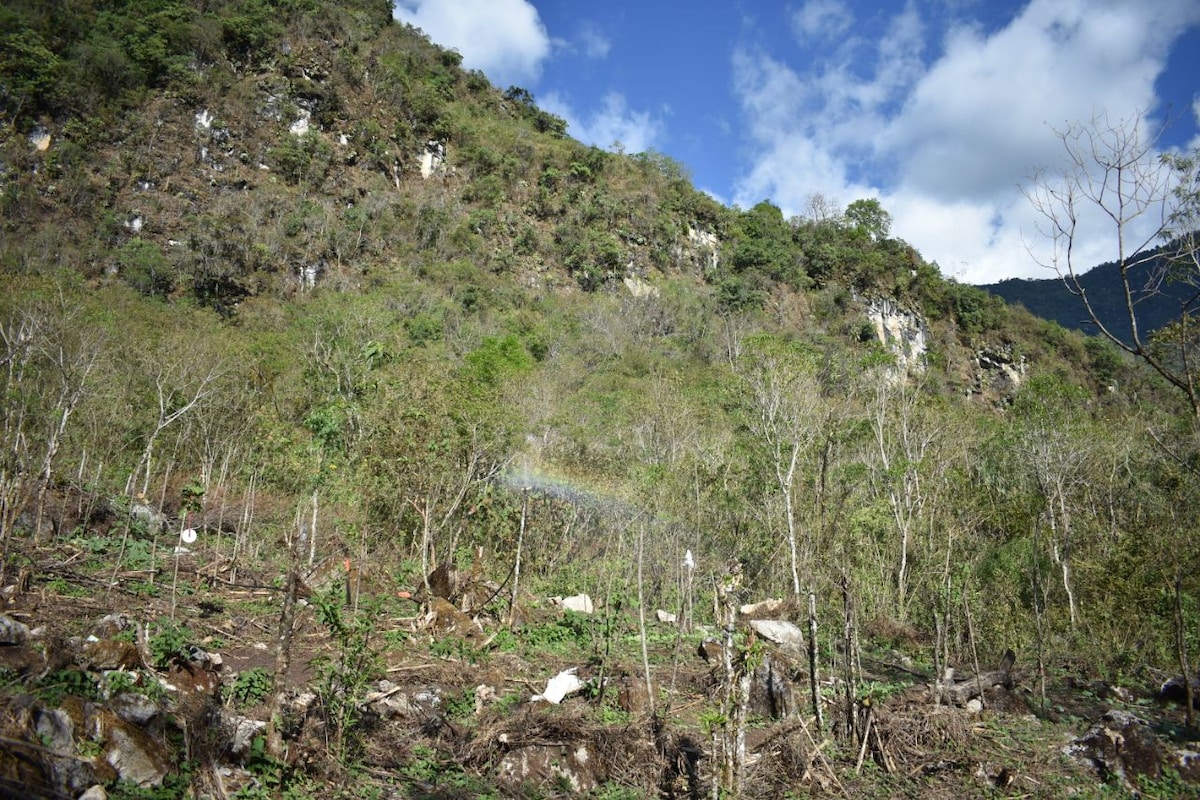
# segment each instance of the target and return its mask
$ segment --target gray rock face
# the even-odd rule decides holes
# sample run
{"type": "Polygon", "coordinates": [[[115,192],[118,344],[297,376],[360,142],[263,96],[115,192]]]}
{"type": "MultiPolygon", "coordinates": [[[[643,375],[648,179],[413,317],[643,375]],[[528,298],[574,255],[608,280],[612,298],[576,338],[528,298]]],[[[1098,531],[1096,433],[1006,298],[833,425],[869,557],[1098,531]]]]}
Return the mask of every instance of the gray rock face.
{"type": "Polygon", "coordinates": [[[922,373],[925,368],[925,359],[928,348],[927,327],[923,318],[914,312],[904,309],[892,300],[885,298],[870,301],[867,307],[867,316],[880,343],[888,349],[896,359],[896,365],[889,375],[892,380],[902,380],[908,376],[922,373]]]}

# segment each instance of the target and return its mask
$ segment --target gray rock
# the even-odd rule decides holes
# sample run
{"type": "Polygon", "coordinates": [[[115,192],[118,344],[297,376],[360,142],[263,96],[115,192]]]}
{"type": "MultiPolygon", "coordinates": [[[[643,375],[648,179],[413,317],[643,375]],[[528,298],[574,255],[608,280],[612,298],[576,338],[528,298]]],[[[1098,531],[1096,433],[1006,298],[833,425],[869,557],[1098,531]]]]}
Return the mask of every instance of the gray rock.
{"type": "Polygon", "coordinates": [[[1083,735],[1064,748],[1064,754],[1082,764],[1095,769],[1101,779],[1107,781],[1118,781],[1131,791],[1137,791],[1137,779],[1141,776],[1157,779],[1163,776],[1164,764],[1176,769],[1178,762],[1169,749],[1155,734],[1148,723],[1130,712],[1115,709],[1109,711],[1083,735]]]}
{"type": "Polygon", "coordinates": [[[40,739],[53,750],[59,753],[72,753],[74,749],[74,722],[66,710],[60,708],[51,710],[42,709],[37,712],[35,725],[35,729],[40,739]]]}
{"type": "Polygon", "coordinates": [[[108,707],[119,717],[127,722],[137,725],[144,725],[158,715],[160,710],[156,703],[144,695],[133,692],[124,692],[109,699],[108,707]]]}
{"type": "Polygon", "coordinates": [[[255,737],[264,733],[267,727],[267,722],[243,716],[227,710],[222,710],[220,720],[221,728],[227,737],[229,750],[234,756],[242,757],[250,751],[255,737]]]}
{"type": "Polygon", "coordinates": [[[30,637],[30,630],[28,626],[5,615],[0,615],[0,645],[19,645],[28,641],[30,637]]]}
{"type": "Polygon", "coordinates": [[[781,620],[752,620],[748,623],[760,636],[784,648],[799,652],[803,652],[806,646],[805,636],[802,630],[793,623],[781,620]]]}
{"type": "Polygon", "coordinates": [[[95,721],[96,731],[104,744],[104,758],[122,779],[141,787],[158,786],[171,768],[171,758],[164,745],[141,729],[121,719],[110,711],[101,710],[95,721]]]}

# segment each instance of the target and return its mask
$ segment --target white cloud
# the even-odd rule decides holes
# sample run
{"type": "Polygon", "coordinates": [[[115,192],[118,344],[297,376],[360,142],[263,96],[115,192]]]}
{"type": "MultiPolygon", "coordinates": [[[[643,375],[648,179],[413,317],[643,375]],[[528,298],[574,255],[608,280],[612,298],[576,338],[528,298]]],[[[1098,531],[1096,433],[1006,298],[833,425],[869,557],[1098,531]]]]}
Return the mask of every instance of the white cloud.
{"type": "Polygon", "coordinates": [[[845,33],[854,22],[853,14],[841,0],[809,0],[801,9],[793,14],[791,22],[793,31],[798,39],[802,41],[824,37],[836,37],[845,33]]]}
{"type": "Polygon", "coordinates": [[[493,83],[503,87],[513,84],[532,84],[539,77],[543,61],[550,55],[550,39],[535,7],[526,0],[396,0],[394,15],[396,19],[422,29],[436,44],[457,50],[462,55],[465,68],[482,70],[493,83]]]}
{"type": "MultiPolygon", "coordinates": [[[[1200,130],[1200,95],[1196,95],[1193,100],[1192,110],[1195,121],[1196,128],[1200,130]]],[[[1188,149],[1200,149],[1200,132],[1189,142],[1188,149]]]]}
{"type": "Polygon", "coordinates": [[[590,59],[605,59],[611,50],[611,41],[597,30],[591,27],[584,27],[578,37],[581,50],[590,59]]]}
{"type": "MultiPolygon", "coordinates": [[[[767,196],[794,214],[814,191],[845,201],[877,195],[895,218],[894,231],[953,276],[968,282],[987,282],[1010,275],[1046,276],[1025,251],[1024,241],[1036,239],[1035,216],[1018,186],[1035,167],[1061,162],[1063,147],[1054,131],[1106,111],[1114,120],[1156,110],[1155,82],[1164,67],[1172,42],[1189,26],[1200,22],[1200,5],[1191,0],[1033,0],[1006,27],[987,36],[971,25],[921,17],[912,3],[891,21],[890,29],[870,51],[843,41],[803,73],[763,53],[743,51],[734,57],[735,83],[754,147],[750,165],[736,189],[736,200],[746,207],[767,196]],[[938,55],[928,64],[922,56],[927,46],[937,45],[938,55]],[[872,64],[865,75],[859,64],[872,64]]],[[[838,24],[836,0],[812,0],[792,21],[798,34],[838,24]]],[[[1094,251],[1081,254],[1095,263],[1111,259],[1111,250],[1097,237],[1094,251]]]]}
{"type": "Polygon", "coordinates": [[[568,135],[585,143],[610,150],[618,141],[625,152],[632,153],[642,152],[655,148],[663,133],[663,123],[648,112],[631,110],[624,96],[615,92],[606,95],[600,108],[583,117],[572,109],[567,101],[557,94],[548,94],[539,100],[540,107],[568,121],[568,135]]]}

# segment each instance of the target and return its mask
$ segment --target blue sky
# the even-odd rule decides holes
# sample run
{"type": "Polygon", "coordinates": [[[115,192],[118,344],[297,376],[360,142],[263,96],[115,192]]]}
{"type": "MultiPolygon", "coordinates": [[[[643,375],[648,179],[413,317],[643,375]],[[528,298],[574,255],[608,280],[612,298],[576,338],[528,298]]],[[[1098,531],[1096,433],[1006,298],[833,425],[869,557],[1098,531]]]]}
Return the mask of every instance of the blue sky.
{"type": "MultiPolygon", "coordinates": [[[[463,54],[465,67],[481,70],[502,89],[514,84],[531,90],[540,106],[567,119],[571,137],[609,149],[619,141],[627,153],[655,149],[685,164],[697,186],[726,203],[748,207],[768,198],[788,215],[801,214],[816,193],[843,207],[857,198],[877,197],[894,217],[893,234],[913,244],[949,277],[976,284],[1013,276],[1048,277],[1028,250],[1039,247],[1035,215],[1020,189],[1034,169],[1060,164],[1064,148],[1054,132],[1104,113],[1116,121],[1142,113],[1153,128],[1170,117],[1161,145],[1180,148],[1200,147],[1200,0],[909,0],[903,3],[880,0],[693,0],[689,3],[621,0],[396,0],[395,15],[463,54]]],[[[1098,234],[1081,243],[1085,264],[1111,260],[1111,244],[1098,234]]]]}

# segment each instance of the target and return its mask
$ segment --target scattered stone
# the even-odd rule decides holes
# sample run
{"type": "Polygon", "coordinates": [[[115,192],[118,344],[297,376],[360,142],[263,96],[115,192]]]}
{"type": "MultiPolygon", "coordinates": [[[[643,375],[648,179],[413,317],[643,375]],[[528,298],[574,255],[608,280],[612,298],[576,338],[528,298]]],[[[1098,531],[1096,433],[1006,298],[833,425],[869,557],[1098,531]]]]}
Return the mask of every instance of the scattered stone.
{"type": "Polygon", "coordinates": [[[442,142],[434,140],[428,140],[420,157],[419,168],[422,178],[427,179],[432,176],[441,169],[446,160],[446,147],[442,142]]]}
{"type": "Polygon", "coordinates": [[[592,599],[587,593],[566,597],[555,597],[551,599],[554,603],[563,609],[589,615],[594,613],[594,604],[592,599]]]}
{"type": "Polygon", "coordinates": [[[151,532],[161,532],[166,530],[166,517],[145,502],[136,501],[131,505],[130,512],[131,517],[144,523],[151,532]]]}
{"type": "Polygon", "coordinates": [[[92,786],[79,796],[78,800],[107,800],[108,796],[106,791],[102,785],[97,784],[92,786]]]}
{"type": "Polygon", "coordinates": [[[124,614],[109,614],[102,617],[91,630],[92,635],[99,639],[111,639],[130,625],[130,618],[124,614]]]}
{"type": "Polygon", "coordinates": [[[740,615],[744,617],[757,618],[777,618],[786,606],[786,601],[779,599],[769,599],[756,603],[742,605],[739,609],[740,615]]]}
{"type": "Polygon", "coordinates": [[[712,639],[704,639],[697,648],[697,652],[701,659],[710,664],[717,664],[722,662],[723,647],[720,643],[712,639]]]}
{"type": "Polygon", "coordinates": [[[144,695],[133,692],[124,692],[109,699],[107,705],[116,715],[125,721],[137,725],[145,725],[158,715],[160,710],[157,704],[152,700],[144,695]]]}
{"type": "Polygon", "coordinates": [[[75,724],[71,716],[65,709],[60,708],[52,710],[41,709],[36,713],[34,728],[40,740],[52,749],[62,753],[69,752],[73,749],[75,724]]]}
{"type": "Polygon", "coordinates": [[[1177,752],[1177,768],[1181,778],[1190,783],[1196,783],[1200,782],[1200,753],[1188,750],[1182,750],[1177,752]]]}
{"type": "Polygon", "coordinates": [[[219,653],[209,652],[197,646],[192,646],[189,650],[189,660],[194,664],[206,670],[214,672],[220,672],[223,666],[223,658],[219,653]]]}
{"type": "Polygon", "coordinates": [[[754,672],[751,683],[749,709],[752,714],[768,719],[782,719],[792,716],[797,710],[796,696],[797,692],[790,676],[798,673],[798,666],[781,653],[764,653],[762,660],[754,672]]]}
{"type": "Polygon", "coordinates": [[[480,684],[474,689],[475,705],[475,715],[481,714],[487,704],[494,702],[497,696],[495,688],[486,684],[480,684]]]}
{"type": "Polygon", "coordinates": [[[220,685],[220,677],[214,673],[192,662],[184,663],[171,663],[166,679],[171,689],[185,695],[198,694],[214,694],[220,685]]]}
{"type": "Polygon", "coordinates": [[[141,655],[136,645],[130,642],[111,639],[103,639],[84,645],[84,653],[90,666],[96,670],[107,671],[136,669],[142,666],[141,655]]]}
{"type": "Polygon", "coordinates": [[[36,151],[41,152],[45,152],[50,148],[52,137],[48,131],[40,126],[37,126],[29,135],[29,141],[36,151]]]}
{"type": "Polygon", "coordinates": [[[31,638],[28,626],[5,615],[0,615],[0,645],[20,645],[25,643],[31,638]]]}
{"type": "Polygon", "coordinates": [[[474,637],[482,631],[473,620],[447,600],[441,597],[433,597],[429,604],[429,609],[422,622],[424,627],[429,627],[436,632],[442,634],[456,634],[461,636],[474,637]]]}
{"type": "Polygon", "coordinates": [[[659,623],[668,624],[676,624],[677,620],[677,616],[673,613],[660,609],[656,610],[656,618],[659,623]]]}
{"type": "Polygon", "coordinates": [[[241,758],[250,752],[255,737],[266,731],[267,722],[246,717],[228,710],[222,709],[220,713],[219,723],[229,742],[229,752],[236,757],[241,758]]]}
{"type": "Polygon", "coordinates": [[[634,675],[624,675],[615,679],[618,705],[621,709],[636,718],[648,713],[650,709],[650,694],[647,690],[644,676],[634,675]]]}
{"type": "Polygon", "coordinates": [[[112,712],[101,708],[93,720],[93,739],[103,742],[103,759],[115,769],[120,778],[141,787],[158,786],[171,768],[171,758],[163,743],[150,736],[147,732],[121,719],[112,712]]]}

